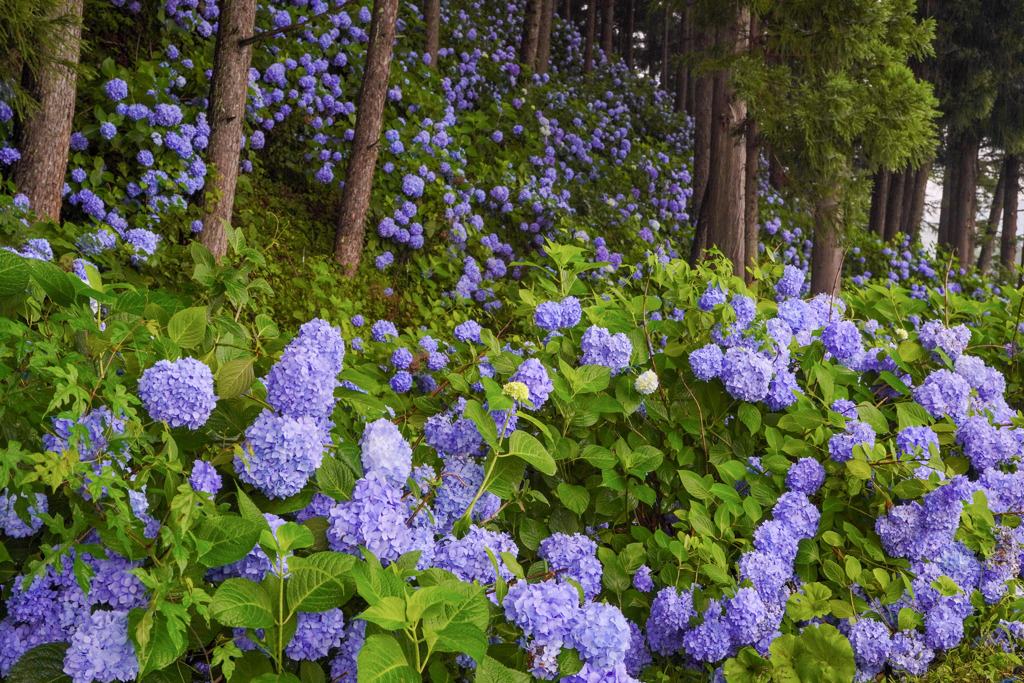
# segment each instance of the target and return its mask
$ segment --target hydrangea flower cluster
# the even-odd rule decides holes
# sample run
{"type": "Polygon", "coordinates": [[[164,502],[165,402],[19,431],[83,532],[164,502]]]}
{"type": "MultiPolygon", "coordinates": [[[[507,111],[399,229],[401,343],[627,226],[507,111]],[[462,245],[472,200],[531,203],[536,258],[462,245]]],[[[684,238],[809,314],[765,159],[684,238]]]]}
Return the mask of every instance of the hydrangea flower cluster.
{"type": "Polygon", "coordinates": [[[611,369],[614,376],[630,365],[632,353],[632,344],[627,336],[622,333],[611,334],[607,329],[592,325],[583,335],[581,343],[582,354],[579,361],[581,365],[601,365],[611,369]]]}
{"type": "Polygon", "coordinates": [[[216,404],[217,397],[214,393],[213,376],[209,366],[194,358],[184,358],[174,361],[161,360],[143,372],[139,380],[139,396],[153,420],[165,421],[171,427],[187,427],[194,431],[205,424],[216,404]]]}

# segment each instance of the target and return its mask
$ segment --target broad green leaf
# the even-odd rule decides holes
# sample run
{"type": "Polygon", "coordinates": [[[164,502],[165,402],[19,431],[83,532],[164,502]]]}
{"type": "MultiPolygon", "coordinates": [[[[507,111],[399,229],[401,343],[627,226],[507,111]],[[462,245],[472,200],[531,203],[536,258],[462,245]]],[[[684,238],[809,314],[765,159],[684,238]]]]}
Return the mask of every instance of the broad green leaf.
{"type": "Polygon", "coordinates": [[[254,522],[234,515],[225,515],[217,517],[204,519],[193,534],[210,545],[200,551],[198,558],[205,567],[220,567],[239,560],[255,548],[261,532],[261,526],[254,522]]]}
{"type": "Polygon", "coordinates": [[[478,401],[469,401],[463,413],[465,417],[473,421],[481,435],[492,448],[497,448],[498,440],[498,436],[497,427],[494,420],[478,401]]]}
{"type": "Polygon", "coordinates": [[[359,683],[415,683],[422,680],[421,676],[414,668],[410,666],[400,645],[391,635],[383,634],[376,634],[368,637],[359,652],[358,659],[359,683]]]}
{"type": "Polygon", "coordinates": [[[352,571],[357,561],[354,556],[343,553],[325,551],[302,558],[290,558],[289,563],[290,576],[286,584],[286,592],[290,608],[302,612],[321,612],[344,605],[355,592],[355,583],[352,571]]]}
{"type": "Polygon", "coordinates": [[[349,468],[335,457],[331,456],[325,456],[320,467],[316,473],[316,480],[321,492],[333,499],[342,501],[349,500],[356,480],[349,468]]]}
{"type": "Polygon", "coordinates": [[[791,594],[786,606],[786,613],[795,620],[806,621],[822,616],[830,612],[829,600],[833,594],[828,587],[821,584],[812,582],[803,585],[801,592],[791,594]]]}
{"type": "Polygon", "coordinates": [[[559,498],[566,507],[577,514],[582,515],[589,505],[590,499],[590,494],[587,489],[581,486],[567,484],[563,482],[558,484],[557,491],[559,498]]]}
{"type": "Polygon", "coordinates": [[[225,626],[244,628],[268,628],[274,625],[273,606],[270,597],[260,585],[248,579],[236,578],[229,578],[217,589],[210,606],[211,615],[225,626]]]}
{"type": "Polygon", "coordinates": [[[255,358],[251,357],[231,360],[219,368],[216,379],[216,386],[217,394],[220,399],[228,399],[237,397],[250,389],[255,379],[254,368],[255,358]]]}
{"type": "Polygon", "coordinates": [[[179,311],[173,315],[168,323],[168,337],[182,348],[192,348],[200,344],[205,336],[207,327],[207,307],[193,307],[179,311]]]}
{"type": "Polygon", "coordinates": [[[71,275],[49,262],[34,260],[31,264],[31,278],[39,284],[54,303],[63,306],[70,305],[74,300],[76,288],[74,283],[69,279],[73,277],[78,280],[77,276],[71,275]]]}
{"type": "Polygon", "coordinates": [[[553,475],[556,471],[556,465],[552,457],[540,442],[533,436],[525,432],[518,430],[511,435],[508,453],[503,456],[513,456],[522,459],[539,471],[548,475],[553,475]]]}
{"type": "Polygon", "coordinates": [[[514,670],[509,668],[492,657],[488,656],[478,666],[475,679],[476,683],[531,683],[534,679],[526,673],[514,670]]]}
{"type": "Polygon", "coordinates": [[[51,643],[37,646],[24,653],[10,669],[4,681],[8,683],[71,683],[72,679],[63,672],[66,651],[69,647],[69,643],[51,643]]]}
{"type": "Polygon", "coordinates": [[[286,553],[292,550],[306,548],[312,546],[314,541],[312,533],[307,527],[292,522],[288,522],[278,527],[273,536],[276,540],[281,552],[286,553]]]}
{"type": "Polygon", "coordinates": [[[31,270],[26,260],[22,257],[4,250],[0,250],[0,298],[12,296],[24,292],[27,287],[31,270]]]}
{"type": "Polygon", "coordinates": [[[132,639],[139,666],[139,677],[143,676],[148,672],[161,670],[169,666],[183,654],[187,640],[179,633],[172,635],[169,631],[170,624],[167,617],[161,612],[148,612],[143,609],[134,609],[128,615],[128,635],[132,639]]]}

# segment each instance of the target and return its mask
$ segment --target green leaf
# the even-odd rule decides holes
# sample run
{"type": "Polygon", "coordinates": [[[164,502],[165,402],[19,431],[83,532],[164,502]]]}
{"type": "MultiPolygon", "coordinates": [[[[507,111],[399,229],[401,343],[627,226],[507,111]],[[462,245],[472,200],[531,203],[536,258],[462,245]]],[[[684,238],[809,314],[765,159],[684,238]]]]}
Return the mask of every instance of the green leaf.
{"type": "Polygon", "coordinates": [[[316,473],[316,480],[321,492],[333,499],[341,501],[349,500],[356,480],[349,468],[343,463],[333,456],[325,456],[320,467],[316,473]]]}
{"type": "Polygon", "coordinates": [[[54,303],[63,306],[69,305],[74,301],[76,288],[70,278],[73,277],[80,282],[77,277],[71,275],[49,262],[34,260],[31,265],[31,278],[39,284],[54,303]]]}
{"type": "Polygon", "coordinates": [[[251,683],[303,683],[298,677],[291,673],[287,672],[282,673],[269,673],[263,674],[258,677],[253,679],[251,683]]]}
{"type": "Polygon", "coordinates": [[[571,382],[575,390],[580,393],[596,393],[602,391],[607,388],[610,382],[610,369],[604,366],[590,365],[586,365],[579,368],[575,376],[571,382]]]}
{"type": "Polygon", "coordinates": [[[510,440],[509,451],[506,455],[517,457],[525,461],[539,471],[550,476],[556,473],[556,465],[554,460],[541,443],[533,436],[525,432],[518,430],[512,433],[510,440]]]}
{"type": "Polygon", "coordinates": [[[582,515],[589,505],[590,499],[590,495],[586,488],[580,486],[567,484],[563,482],[558,484],[557,491],[559,498],[566,507],[577,514],[582,515]]]}
{"type": "Polygon", "coordinates": [[[167,617],[161,612],[148,612],[143,609],[133,609],[128,616],[128,635],[132,639],[139,665],[139,677],[149,672],[161,670],[169,666],[183,654],[187,640],[179,633],[172,635],[169,630],[170,625],[167,617]]]}
{"type": "Polygon", "coordinates": [[[870,465],[865,460],[854,459],[846,462],[846,466],[849,473],[854,477],[858,479],[867,480],[871,478],[872,472],[870,465]]]}
{"type": "Polygon", "coordinates": [[[210,606],[211,615],[225,626],[245,628],[268,628],[274,625],[273,608],[270,597],[259,584],[247,579],[237,578],[229,578],[217,589],[210,606]]]}
{"type": "Polygon", "coordinates": [[[217,396],[221,399],[235,398],[250,389],[255,379],[254,370],[255,357],[233,359],[218,369],[216,383],[217,396]]]}
{"type": "Polygon", "coordinates": [[[376,624],[389,631],[404,629],[414,623],[406,616],[406,600],[392,596],[387,596],[367,608],[358,618],[376,624]]]}
{"type": "Polygon", "coordinates": [[[820,625],[806,628],[797,636],[789,634],[776,638],[770,646],[774,680],[781,682],[795,681],[801,683],[848,683],[853,680],[856,670],[852,648],[847,638],[831,625],[820,625]]]}
{"type": "Polygon", "coordinates": [[[292,550],[306,548],[312,546],[314,542],[313,536],[311,530],[304,526],[291,522],[287,522],[279,527],[273,535],[282,553],[286,553],[292,550]]]}
{"type": "Polygon", "coordinates": [[[368,637],[359,652],[358,659],[359,683],[414,683],[422,680],[421,676],[414,668],[410,666],[400,645],[391,635],[383,634],[376,634],[368,637]]]}
{"type": "Polygon", "coordinates": [[[755,405],[748,403],[741,403],[738,410],[738,418],[747,428],[751,434],[757,434],[761,426],[761,417],[760,412],[755,405]]]}
{"type": "Polygon", "coordinates": [[[682,482],[684,487],[689,495],[699,500],[709,500],[713,498],[710,492],[710,488],[700,476],[695,472],[688,470],[679,470],[678,474],[682,482]]]}
{"type": "Polygon", "coordinates": [[[509,668],[492,657],[487,656],[477,668],[475,681],[478,683],[531,683],[534,679],[526,673],[514,670],[509,668]]]}
{"type": "Polygon", "coordinates": [[[730,683],[758,683],[764,680],[765,674],[771,670],[771,662],[759,656],[753,648],[745,647],[736,656],[727,660],[723,665],[723,669],[726,679],[730,683]]]}
{"type": "MultiPolygon", "coordinates": [[[[423,621],[424,635],[437,651],[466,653],[477,661],[481,661],[486,655],[488,644],[486,631],[489,621],[489,602],[482,588],[465,584],[464,588],[456,585],[437,587],[449,593],[457,591],[462,594],[461,599],[435,602],[436,607],[428,612],[423,621]]],[[[430,589],[420,589],[418,593],[430,589]]]]}
{"type": "Polygon", "coordinates": [[[4,250],[0,250],[0,299],[24,292],[27,287],[31,270],[26,260],[22,257],[4,250]]]}
{"type": "Polygon", "coordinates": [[[828,614],[831,610],[829,603],[832,593],[828,587],[816,582],[804,584],[800,593],[793,593],[788,600],[786,607],[786,614],[795,620],[806,621],[828,614]]]}
{"type": "Polygon", "coordinates": [[[172,316],[167,326],[169,338],[182,348],[192,348],[201,343],[206,334],[207,322],[207,307],[193,307],[179,311],[172,316]]]}
{"type": "Polygon", "coordinates": [[[69,643],[52,643],[37,646],[24,653],[10,669],[5,679],[5,683],[70,683],[72,679],[63,673],[64,661],[66,652],[69,647],[69,643]]]}
{"type": "Polygon", "coordinates": [[[949,577],[944,575],[931,582],[930,586],[940,592],[943,596],[950,597],[958,595],[961,591],[958,585],[949,577]]]}
{"type": "Polygon", "coordinates": [[[498,438],[497,427],[494,420],[478,401],[468,401],[463,415],[473,421],[481,435],[492,448],[497,448],[498,438]]]}
{"type": "Polygon", "coordinates": [[[266,338],[277,338],[280,334],[278,326],[271,317],[262,313],[257,315],[254,322],[258,336],[266,338]]]}
{"type": "Polygon", "coordinates": [[[354,556],[343,553],[325,551],[302,558],[290,558],[289,563],[290,576],[286,585],[288,603],[291,609],[303,612],[322,612],[344,605],[355,592],[355,583],[352,571],[357,561],[354,556]]]}
{"type": "Polygon", "coordinates": [[[198,558],[205,567],[218,567],[233,563],[246,555],[255,548],[261,532],[261,527],[256,523],[234,515],[225,515],[217,517],[204,519],[194,533],[197,538],[209,544],[205,549],[201,549],[198,558]]]}

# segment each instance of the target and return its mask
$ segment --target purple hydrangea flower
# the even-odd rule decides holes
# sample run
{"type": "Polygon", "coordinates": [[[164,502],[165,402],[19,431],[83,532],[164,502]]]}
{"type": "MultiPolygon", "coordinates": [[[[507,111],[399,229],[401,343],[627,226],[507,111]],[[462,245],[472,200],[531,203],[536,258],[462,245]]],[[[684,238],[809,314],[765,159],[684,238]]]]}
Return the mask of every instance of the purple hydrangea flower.
{"type": "Polygon", "coordinates": [[[151,417],[155,420],[166,421],[170,427],[186,426],[193,431],[205,424],[217,402],[217,397],[214,393],[212,373],[207,365],[194,358],[185,358],[174,361],[161,360],[144,372],[139,381],[139,395],[151,417]]]}

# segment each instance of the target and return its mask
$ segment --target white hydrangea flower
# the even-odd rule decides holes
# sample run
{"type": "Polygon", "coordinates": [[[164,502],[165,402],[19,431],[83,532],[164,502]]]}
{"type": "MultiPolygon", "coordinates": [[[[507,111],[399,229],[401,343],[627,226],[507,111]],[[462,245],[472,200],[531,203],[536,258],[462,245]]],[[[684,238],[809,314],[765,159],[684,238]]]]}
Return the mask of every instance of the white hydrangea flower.
{"type": "Polygon", "coordinates": [[[634,386],[637,392],[643,395],[649,395],[658,389],[659,383],[656,373],[652,370],[647,370],[636,378],[634,386]]]}

